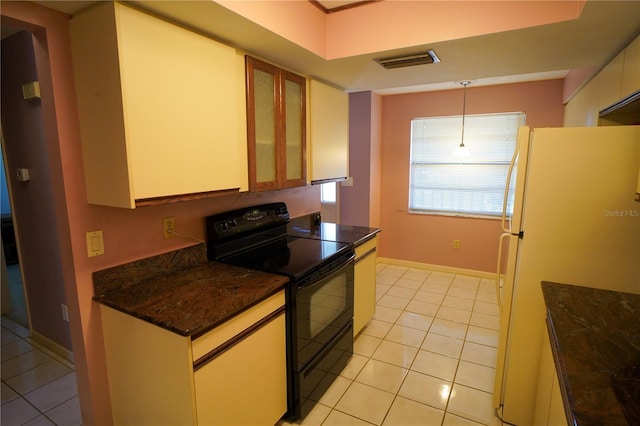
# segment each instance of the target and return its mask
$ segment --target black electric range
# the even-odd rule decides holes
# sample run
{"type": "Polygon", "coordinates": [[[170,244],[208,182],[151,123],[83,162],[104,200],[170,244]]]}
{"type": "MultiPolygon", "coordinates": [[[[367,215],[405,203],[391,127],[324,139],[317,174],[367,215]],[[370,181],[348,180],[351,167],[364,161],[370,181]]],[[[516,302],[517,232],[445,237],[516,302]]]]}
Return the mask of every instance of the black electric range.
{"type": "Polygon", "coordinates": [[[346,365],[353,352],[353,294],[355,253],[352,244],[341,242],[287,235],[288,211],[285,203],[271,203],[234,210],[206,218],[207,240],[207,255],[210,260],[288,276],[291,280],[285,292],[286,304],[288,381],[288,418],[292,420],[303,419],[313,406],[311,395],[322,395],[346,365]]]}

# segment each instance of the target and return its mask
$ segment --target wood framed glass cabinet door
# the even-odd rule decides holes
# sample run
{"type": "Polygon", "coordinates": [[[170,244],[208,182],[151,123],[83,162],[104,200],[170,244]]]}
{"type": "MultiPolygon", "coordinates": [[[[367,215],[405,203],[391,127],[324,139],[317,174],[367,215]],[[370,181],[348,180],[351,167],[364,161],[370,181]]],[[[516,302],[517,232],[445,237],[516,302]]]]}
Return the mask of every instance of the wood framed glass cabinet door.
{"type": "Polygon", "coordinates": [[[254,58],[246,56],[247,84],[247,116],[249,175],[249,189],[253,192],[306,185],[306,79],[300,76],[254,58]]]}

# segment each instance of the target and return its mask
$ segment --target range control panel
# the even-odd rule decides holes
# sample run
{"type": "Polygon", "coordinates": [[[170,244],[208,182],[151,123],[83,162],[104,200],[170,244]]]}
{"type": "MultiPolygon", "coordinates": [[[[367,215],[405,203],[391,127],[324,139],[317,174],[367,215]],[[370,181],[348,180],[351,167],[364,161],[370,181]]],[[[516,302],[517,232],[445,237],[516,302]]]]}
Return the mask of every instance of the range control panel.
{"type": "Polygon", "coordinates": [[[269,229],[279,225],[286,224],[289,220],[289,216],[286,204],[281,202],[248,207],[206,217],[207,236],[210,242],[224,242],[235,238],[269,229]]]}

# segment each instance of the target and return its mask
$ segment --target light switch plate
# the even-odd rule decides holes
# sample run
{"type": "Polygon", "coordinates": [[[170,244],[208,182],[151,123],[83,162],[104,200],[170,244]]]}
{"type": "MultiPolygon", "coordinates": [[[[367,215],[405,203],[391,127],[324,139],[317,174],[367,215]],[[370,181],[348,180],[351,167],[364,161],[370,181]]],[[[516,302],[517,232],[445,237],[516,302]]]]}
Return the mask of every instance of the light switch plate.
{"type": "Polygon", "coordinates": [[[93,257],[105,254],[104,253],[103,231],[99,230],[97,231],[91,231],[86,233],[86,238],[88,257],[93,257]]]}
{"type": "Polygon", "coordinates": [[[352,187],[353,185],[353,177],[351,176],[349,176],[345,181],[341,182],[341,186],[346,187],[352,187]]]}
{"type": "Polygon", "coordinates": [[[29,172],[29,168],[17,168],[16,171],[17,180],[21,182],[26,182],[30,180],[29,172]]]}
{"type": "Polygon", "coordinates": [[[34,81],[29,83],[23,84],[22,87],[23,99],[27,100],[34,99],[39,99],[41,98],[39,82],[38,81],[34,81]]]}

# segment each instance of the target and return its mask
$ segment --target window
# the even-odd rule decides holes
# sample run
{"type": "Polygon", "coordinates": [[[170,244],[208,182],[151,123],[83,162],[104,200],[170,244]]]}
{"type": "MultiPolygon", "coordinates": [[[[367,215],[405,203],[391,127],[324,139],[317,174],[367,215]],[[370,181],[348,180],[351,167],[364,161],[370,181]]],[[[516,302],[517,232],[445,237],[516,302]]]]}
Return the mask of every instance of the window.
{"type": "MultiPolygon", "coordinates": [[[[518,128],[525,124],[525,114],[521,112],[510,113],[471,115],[465,115],[464,144],[471,153],[469,157],[457,157],[452,154],[460,144],[462,116],[421,118],[412,120],[409,198],[409,211],[416,213],[436,213],[491,216],[501,216],[508,167],[516,146],[518,128]]],[[[510,194],[507,206],[509,214],[513,209],[513,198],[510,194]]],[[[515,186],[515,178],[511,182],[515,186]]]]}
{"type": "Polygon", "coordinates": [[[337,202],[336,185],[335,181],[327,183],[321,184],[321,203],[335,204],[337,202]]]}

